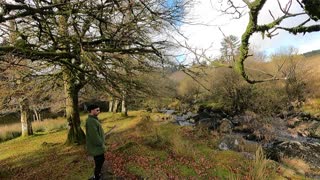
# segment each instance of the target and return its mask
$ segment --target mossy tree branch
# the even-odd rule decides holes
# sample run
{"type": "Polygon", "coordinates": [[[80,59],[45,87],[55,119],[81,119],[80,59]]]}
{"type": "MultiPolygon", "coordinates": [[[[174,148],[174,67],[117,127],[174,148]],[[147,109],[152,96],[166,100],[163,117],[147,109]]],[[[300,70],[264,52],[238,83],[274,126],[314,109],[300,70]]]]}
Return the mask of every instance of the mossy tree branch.
{"type": "MultiPolygon", "coordinates": [[[[278,0],[279,7],[283,14],[283,15],[275,19],[270,10],[270,14],[273,18],[273,21],[269,23],[261,25],[258,24],[258,18],[261,11],[267,0],[255,0],[251,2],[246,0],[242,1],[247,5],[249,17],[249,20],[245,31],[242,36],[241,40],[240,51],[240,55],[236,62],[234,66],[234,70],[244,78],[247,82],[252,84],[257,83],[273,80],[278,80],[283,78],[278,78],[274,77],[270,79],[255,80],[249,77],[246,71],[244,63],[246,59],[250,56],[249,53],[250,39],[253,34],[258,32],[262,33],[263,38],[265,34],[270,38],[278,34],[274,32],[278,30],[283,30],[293,34],[294,35],[303,33],[301,34],[316,32],[320,31],[320,24],[306,26],[306,23],[310,21],[310,19],[317,20],[317,12],[314,10],[311,16],[309,11],[306,9],[311,9],[312,5],[316,1],[304,1],[298,3],[302,6],[302,13],[290,13],[290,9],[292,4],[292,0],[288,0],[288,2],[284,8],[282,8],[280,3],[278,0]],[[294,27],[284,27],[280,25],[286,19],[297,17],[303,15],[309,15],[309,19],[298,25],[294,27]]],[[[232,0],[227,0],[230,5],[227,9],[233,8],[235,9],[239,8],[232,3],[231,4],[232,0]]],[[[238,10],[234,12],[239,12],[238,10]]],[[[242,16],[244,14],[239,14],[242,16]]]]}

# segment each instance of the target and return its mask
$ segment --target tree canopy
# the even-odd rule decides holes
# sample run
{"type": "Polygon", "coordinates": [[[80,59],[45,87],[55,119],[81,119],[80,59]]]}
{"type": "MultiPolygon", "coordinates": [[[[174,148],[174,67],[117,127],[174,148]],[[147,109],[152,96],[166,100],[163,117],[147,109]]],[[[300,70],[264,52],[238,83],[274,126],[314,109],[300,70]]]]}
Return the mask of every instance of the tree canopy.
{"type": "Polygon", "coordinates": [[[7,54],[37,62],[47,63],[47,69],[43,69],[43,74],[50,69],[55,69],[55,74],[61,74],[64,83],[67,118],[70,126],[69,141],[74,142],[79,142],[83,139],[78,110],[78,93],[85,84],[108,87],[121,93],[126,86],[127,90],[136,89],[139,85],[131,79],[135,75],[166,63],[165,49],[172,46],[164,34],[169,29],[174,30],[178,22],[181,21],[188,5],[188,1],[176,0],[169,3],[164,0],[152,0],[148,1],[138,0],[134,1],[84,0],[42,0],[16,1],[2,0],[0,8],[0,59],[4,59],[7,54]],[[14,41],[9,41],[14,33],[14,41]]]}

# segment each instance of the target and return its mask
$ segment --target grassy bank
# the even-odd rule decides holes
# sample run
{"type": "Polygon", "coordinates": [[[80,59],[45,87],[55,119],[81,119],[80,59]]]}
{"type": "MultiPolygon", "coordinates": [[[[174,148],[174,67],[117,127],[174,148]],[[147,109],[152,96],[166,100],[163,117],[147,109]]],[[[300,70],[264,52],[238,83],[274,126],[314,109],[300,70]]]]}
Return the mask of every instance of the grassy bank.
{"type": "MultiPolygon", "coordinates": [[[[107,141],[108,149],[105,155],[107,160],[104,167],[104,171],[112,172],[114,177],[122,177],[126,179],[136,179],[140,178],[159,179],[271,179],[284,179],[285,174],[279,172],[280,166],[274,162],[265,159],[262,151],[256,148],[251,148],[252,153],[256,153],[256,159],[252,160],[243,155],[241,152],[227,151],[220,151],[216,149],[219,141],[219,134],[215,133],[209,133],[205,130],[197,129],[190,127],[180,127],[161,120],[161,114],[151,114],[144,112],[130,112],[128,117],[124,117],[119,114],[103,113],[99,116],[102,122],[104,128],[107,132],[109,126],[117,125],[117,128],[107,141]]],[[[0,179],[86,179],[92,174],[93,160],[87,156],[83,146],[75,146],[71,147],[63,145],[67,136],[67,132],[64,128],[57,131],[44,131],[38,132],[34,135],[26,138],[17,138],[6,142],[0,143],[0,179]]],[[[300,178],[295,173],[291,173],[290,178],[300,178]]],[[[86,118],[82,115],[82,121],[86,118]]]]}

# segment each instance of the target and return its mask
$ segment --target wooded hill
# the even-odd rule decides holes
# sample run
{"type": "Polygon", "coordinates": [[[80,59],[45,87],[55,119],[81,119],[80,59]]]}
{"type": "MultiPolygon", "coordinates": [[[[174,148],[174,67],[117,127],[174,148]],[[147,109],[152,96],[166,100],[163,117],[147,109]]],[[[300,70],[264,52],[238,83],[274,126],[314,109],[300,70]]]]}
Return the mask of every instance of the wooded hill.
{"type": "Polygon", "coordinates": [[[302,54],[306,57],[310,57],[313,56],[320,55],[320,49],[319,50],[315,50],[308,52],[302,54]]]}

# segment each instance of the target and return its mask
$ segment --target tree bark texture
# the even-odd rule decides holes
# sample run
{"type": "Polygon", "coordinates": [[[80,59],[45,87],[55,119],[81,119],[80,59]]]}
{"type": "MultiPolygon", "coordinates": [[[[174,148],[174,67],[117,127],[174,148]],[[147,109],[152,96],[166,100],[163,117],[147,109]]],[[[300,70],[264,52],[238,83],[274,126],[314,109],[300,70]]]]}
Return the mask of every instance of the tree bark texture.
{"type": "Polygon", "coordinates": [[[128,116],[127,109],[126,98],[125,93],[123,93],[122,100],[121,108],[121,112],[124,116],[128,116]]]}
{"type": "Polygon", "coordinates": [[[113,112],[113,107],[114,99],[112,97],[109,101],[109,111],[107,112],[113,112]]]}
{"type": "Polygon", "coordinates": [[[66,108],[66,116],[68,123],[69,128],[68,133],[66,144],[84,144],[85,142],[85,135],[83,130],[81,129],[80,124],[81,124],[79,112],[78,101],[78,95],[80,88],[77,87],[74,81],[74,77],[73,79],[69,70],[65,70],[64,75],[65,96],[66,108]]]}
{"type": "Polygon", "coordinates": [[[34,117],[34,121],[41,121],[40,111],[39,113],[36,108],[33,108],[34,117]]]}
{"type": "Polygon", "coordinates": [[[114,99],[113,102],[113,113],[119,112],[118,111],[119,100],[118,99],[114,99]]]}
{"type": "Polygon", "coordinates": [[[29,118],[30,113],[28,100],[25,98],[24,98],[19,101],[21,117],[22,134],[22,136],[26,136],[33,135],[32,125],[30,117],[29,118]]]}

